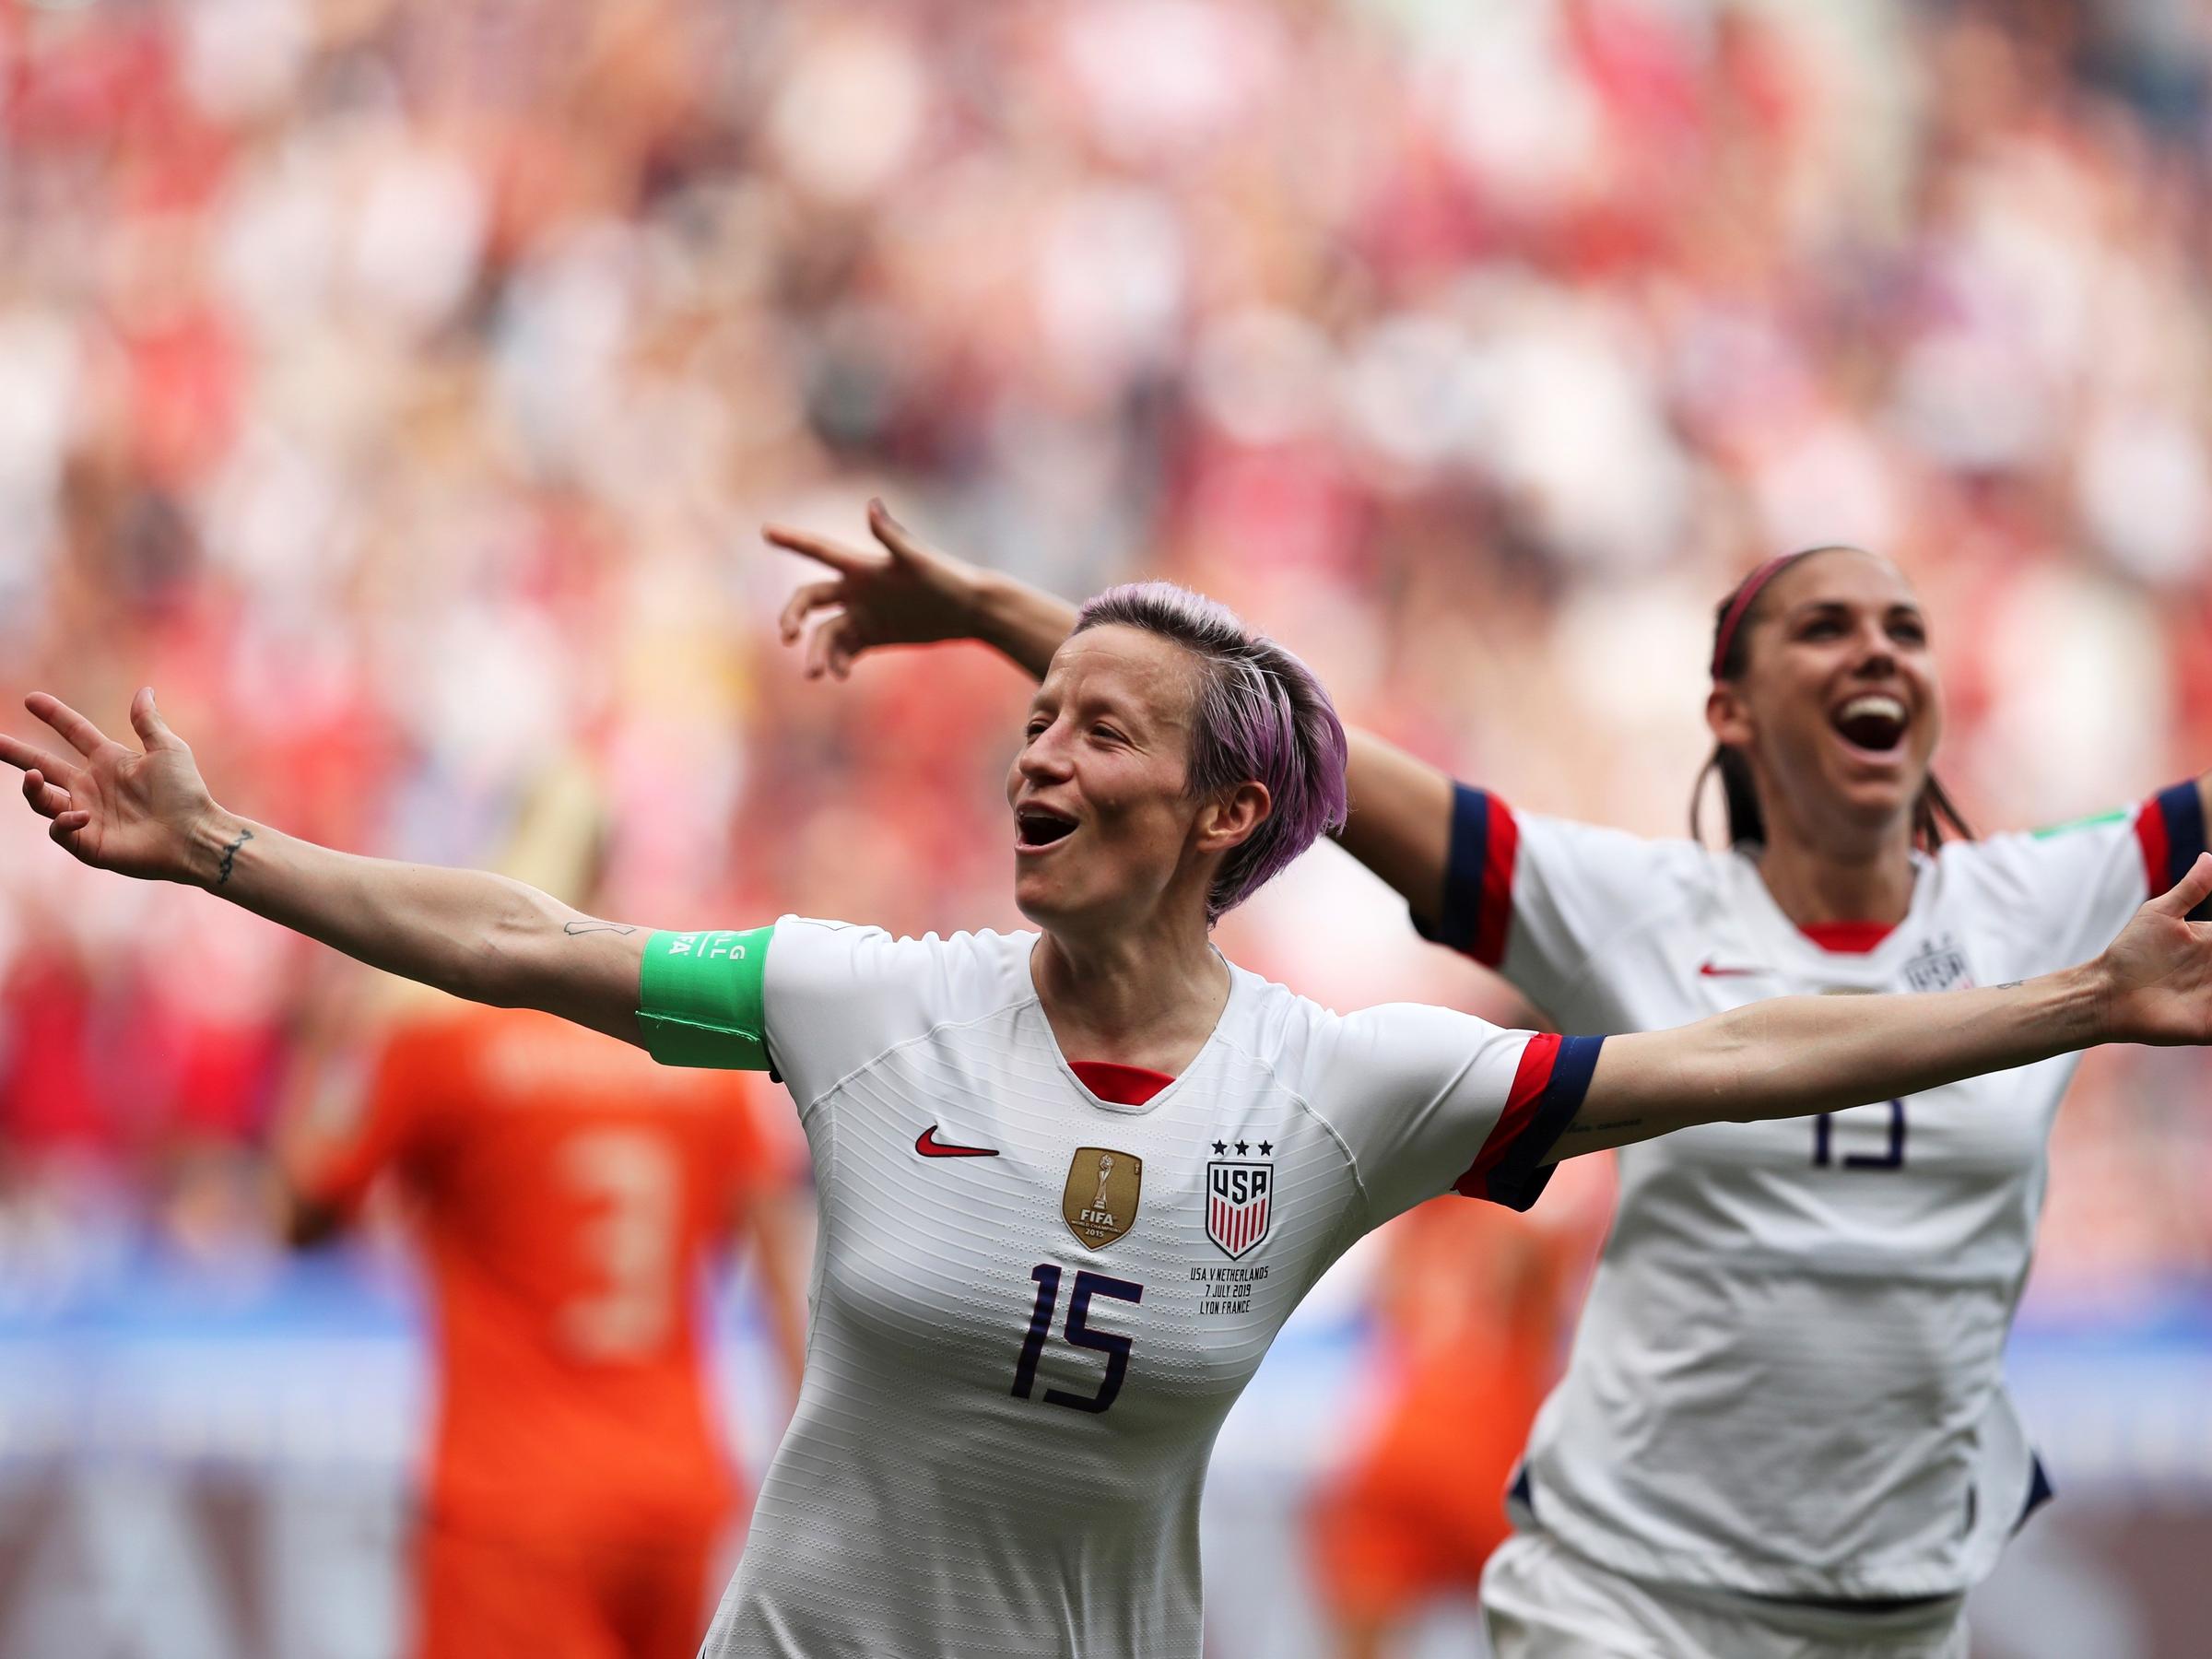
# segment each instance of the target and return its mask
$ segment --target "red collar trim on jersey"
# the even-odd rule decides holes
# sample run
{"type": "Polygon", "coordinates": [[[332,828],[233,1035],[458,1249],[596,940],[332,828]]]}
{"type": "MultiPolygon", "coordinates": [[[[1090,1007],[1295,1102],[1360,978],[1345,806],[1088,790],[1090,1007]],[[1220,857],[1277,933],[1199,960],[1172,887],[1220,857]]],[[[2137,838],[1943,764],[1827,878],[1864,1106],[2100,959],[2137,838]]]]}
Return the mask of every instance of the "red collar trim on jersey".
{"type": "Polygon", "coordinates": [[[1799,931],[1820,948],[1832,953],[1865,954],[1876,948],[1894,931],[1894,924],[1876,922],[1832,922],[1800,924],[1799,931]]]}
{"type": "Polygon", "coordinates": [[[1145,1104],[1177,1079],[1171,1075],[1146,1068],[1096,1061],[1070,1061],[1069,1065],[1080,1082],[1100,1100],[1115,1104],[1135,1106],[1145,1104]]]}

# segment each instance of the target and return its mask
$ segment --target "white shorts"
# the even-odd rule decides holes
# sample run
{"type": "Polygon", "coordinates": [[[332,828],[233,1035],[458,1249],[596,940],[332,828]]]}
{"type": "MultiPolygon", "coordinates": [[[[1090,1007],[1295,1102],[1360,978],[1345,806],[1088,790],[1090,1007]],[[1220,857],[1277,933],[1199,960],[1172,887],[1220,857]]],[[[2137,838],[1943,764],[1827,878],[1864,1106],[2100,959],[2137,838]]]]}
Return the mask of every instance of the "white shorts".
{"type": "Polygon", "coordinates": [[[1537,1534],[1517,1534],[1492,1553],[1481,1581],[1481,1604],[1494,1659],[1969,1659],[1963,1598],[1881,1612],[1836,1611],[1688,1586],[1652,1583],[1610,1572],[1537,1534]]]}

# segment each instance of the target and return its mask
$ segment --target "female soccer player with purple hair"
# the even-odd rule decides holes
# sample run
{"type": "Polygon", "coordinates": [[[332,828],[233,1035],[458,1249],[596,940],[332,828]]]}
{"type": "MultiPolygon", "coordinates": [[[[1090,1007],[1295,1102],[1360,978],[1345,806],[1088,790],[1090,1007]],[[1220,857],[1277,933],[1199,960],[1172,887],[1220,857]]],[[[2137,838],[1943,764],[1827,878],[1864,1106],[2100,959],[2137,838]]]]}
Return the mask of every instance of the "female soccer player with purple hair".
{"type": "Polygon", "coordinates": [[[351,856],[298,841],[218,807],[147,690],[133,700],[134,748],[49,696],[28,700],[61,747],[0,739],[56,841],[88,865],[199,886],[373,964],[481,1002],[541,1008],[642,1045],[667,1064],[775,1069],[788,1085],[815,1156],[822,1218],[806,1367],[796,1414],[763,1486],[745,1560],[706,1641],[711,1655],[1198,1655],[1202,1638],[1197,1503],[1212,1438],[1292,1307],[1353,1239],[1446,1190],[1525,1206],[1559,1157],[1706,1124],[1833,1111],[2108,1041],[2212,1041],[2212,937],[2183,917],[2212,888],[2206,858],[2094,961],[2024,983],[1929,997],[1794,998],[1727,1012],[1680,1030],[1606,1039],[1537,1036],[1437,1008],[1394,1005],[1341,1017],[1228,964],[1209,941],[1212,922],[1344,817],[1346,738],[1324,693],[1296,659],[1198,596],[1150,583],[1096,600],[1050,657],[1006,780],[1017,901],[1037,931],[893,939],[877,929],[789,917],[748,931],[662,932],[590,918],[502,877],[351,856]]]}
{"type": "MultiPolygon", "coordinates": [[[[2052,1124],[2073,1062],[2055,1060],[1937,1088],[1879,1091],[1808,1124],[1724,1123],[1635,1146],[1622,1156],[1619,1207],[1563,1380],[1540,1414],[1510,1505],[1520,1534],[1489,1558],[1482,1597],[1500,1659],[1620,1659],[1655,1653],[1965,1655],[1964,1595],[2049,1487],[2001,1382],[2001,1352],[2032,1250],[2052,1124]]],[[[1422,932],[1496,970],[1567,1030],[1624,1033],[1669,1027],[1780,994],[1949,991],[2031,976],[2099,948],[2206,849],[2206,785],[2188,779],[2124,809],[2040,834],[1970,839],[1931,767],[1944,712],[1923,611],[1896,568],[1864,550],[1829,546],[1766,561],[1717,606],[1707,708],[1730,845],[1649,839],[1520,812],[1360,731],[1350,735],[1351,813],[1341,843],[1405,896],[1422,932]]],[[[806,631],[808,672],[841,675],[876,645],[974,636],[1035,671],[1066,631],[1069,606],[921,545],[875,505],[876,550],[778,530],[769,539],[830,564],[837,574],[795,592],[783,618],[787,641],[806,631]]]]}

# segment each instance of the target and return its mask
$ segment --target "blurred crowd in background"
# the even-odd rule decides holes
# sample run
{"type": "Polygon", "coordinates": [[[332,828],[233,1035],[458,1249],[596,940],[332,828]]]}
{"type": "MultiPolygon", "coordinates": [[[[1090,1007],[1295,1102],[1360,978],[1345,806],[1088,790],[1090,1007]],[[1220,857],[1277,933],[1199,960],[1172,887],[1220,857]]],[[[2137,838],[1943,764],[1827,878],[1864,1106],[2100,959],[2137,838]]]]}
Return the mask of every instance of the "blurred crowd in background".
{"type": "MultiPolygon", "coordinates": [[[[1680,834],[1697,767],[1712,605],[1756,559],[1812,542],[1855,541],[1896,557],[1924,595],[1949,702],[1939,770],[1977,826],[2019,827],[2111,808],[2212,764],[2212,31],[2193,0],[1967,5],[1646,0],[1129,0],[1117,4],[670,0],[84,0],[0,6],[0,693],[51,688],[120,732],[130,690],[150,681],[226,806],[341,847],[441,862],[485,862],[548,766],[588,769],[618,820],[604,912],[659,925],[751,924],[794,910],[916,929],[1014,923],[1002,781],[1025,690],[1013,669],[971,647],[864,663],[848,687],[806,684],[772,629],[798,566],[757,540],[768,517],[858,535],[871,492],[933,540],[1072,594],[1164,572],[1224,597],[1315,662],[1347,713],[1532,809],[1680,834]]],[[[154,1251],[220,1276],[265,1272],[259,1151],[322,1009],[365,985],[320,950],[205,897],[80,872],[21,810],[0,814],[0,1303],[59,1307],[154,1251]]],[[[2100,1302],[2168,1293],[2212,1275],[2212,1112],[2196,1057],[2138,1052],[2094,1058],[2060,1124],[2039,1293],[2100,1302]]],[[[1420,946],[1377,887],[1325,849],[1223,930],[1230,953],[1338,1006],[1410,994],[1525,1018],[1467,965],[1420,946]]]]}

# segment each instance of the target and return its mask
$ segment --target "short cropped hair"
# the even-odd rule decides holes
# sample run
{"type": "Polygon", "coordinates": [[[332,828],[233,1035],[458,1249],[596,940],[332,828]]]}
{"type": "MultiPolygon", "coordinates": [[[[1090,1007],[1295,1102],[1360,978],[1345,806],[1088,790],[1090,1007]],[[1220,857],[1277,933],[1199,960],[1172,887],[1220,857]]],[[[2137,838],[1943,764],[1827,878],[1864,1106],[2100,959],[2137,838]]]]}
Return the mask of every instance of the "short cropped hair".
{"type": "Polygon", "coordinates": [[[1252,834],[1228,854],[1207,895],[1208,924],[1242,901],[1307,849],[1321,834],[1340,829],[1346,821],[1347,745],[1343,726],[1324,687],[1300,660],[1276,641],[1252,631],[1228,607],[1175,583],[1157,581],[1117,586],[1092,598],[1080,611],[1076,632],[1111,624],[1134,628],[1173,641],[1197,659],[1200,680],[1189,770],[1188,792],[1194,797],[1254,781],[1268,790],[1272,810],[1252,834]]]}

